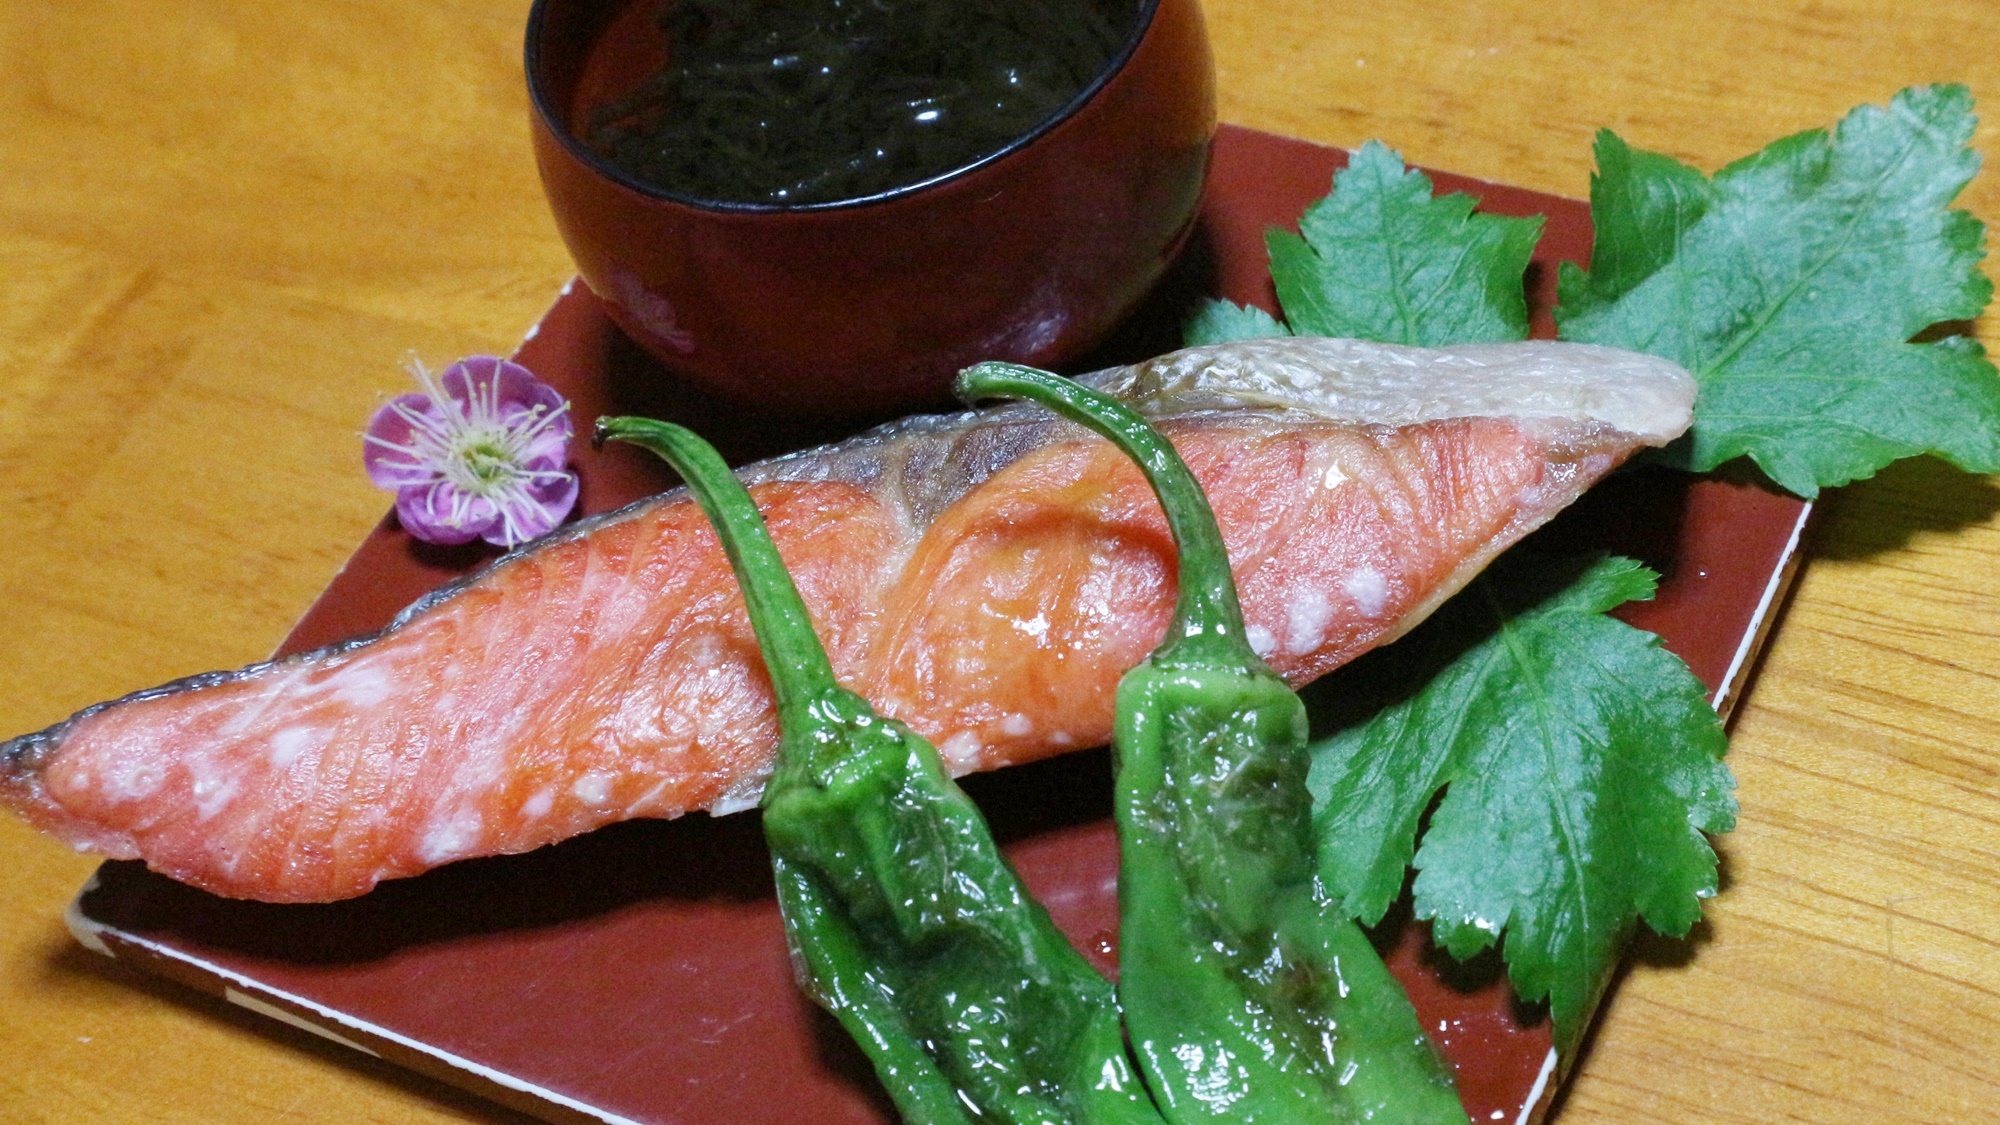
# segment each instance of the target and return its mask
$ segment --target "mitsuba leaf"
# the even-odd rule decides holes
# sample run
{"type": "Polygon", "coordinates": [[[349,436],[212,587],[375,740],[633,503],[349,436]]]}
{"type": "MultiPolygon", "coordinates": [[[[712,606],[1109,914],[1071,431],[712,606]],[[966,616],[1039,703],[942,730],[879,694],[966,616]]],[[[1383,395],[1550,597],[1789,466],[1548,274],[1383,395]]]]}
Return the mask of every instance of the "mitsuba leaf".
{"type": "Polygon", "coordinates": [[[1365,143],[1334,178],[1333,192],[1303,213],[1299,234],[1273,229],[1265,235],[1274,285],[1285,323],[1224,301],[1210,302],[1192,319],[1184,332],[1189,345],[1286,334],[1337,336],[1422,346],[1521,340],[1528,336],[1524,273],[1543,224],[1540,218],[1514,218],[1474,213],[1477,200],[1463,192],[1434,197],[1432,181],[1379,142],[1365,143]]]}
{"type": "Polygon", "coordinates": [[[1589,272],[1566,264],[1559,278],[1561,337],[1646,351],[1677,361],[1694,373],[1701,387],[1685,460],[1702,471],[1746,453],[1779,485],[1802,496],[1868,475],[1896,459],[1929,452],[1976,472],[2000,472],[2000,376],[1975,343],[1959,338],[1912,342],[1929,328],[1979,315],[1992,291],[1979,269],[1984,229],[1973,217],[1948,205],[1978,169],[1978,156],[1966,147],[1975,125],[1969,91],[1952,85],[1905,89],[1886,107],[1861,106],[1833,129],[1797,133],[1719,171],[1712,180],[1664,156],[1634,150],[1608,131],[1598,137],[1591,203],[1596,236],[1589,272]]]}
{"type": "Polygon", "coordinates": [[[1353,916],[1372,924],[1397,900],[1414,861],[1414,909],[1453,956],[1466,958],[1507,935],[1502,951],[1518,995],[1549,999],[1559,1047],[1572,1046],[1635,918],[1668,935],[1684,935],[1717,885],[1717,859],[1703,834],[1729,831],[1736,814],[1723,732],[1700,681],[1652,635],[1604,616],[1614,606],[1653,595],[1655,575],[1633,561],[1617,558],[1561,562],[1508,557],[1412,635],[1307,691],[1317,720],[1336,728],[1314,743],[1311,775],[1320,868],[1327,888],[1353,916]]]}

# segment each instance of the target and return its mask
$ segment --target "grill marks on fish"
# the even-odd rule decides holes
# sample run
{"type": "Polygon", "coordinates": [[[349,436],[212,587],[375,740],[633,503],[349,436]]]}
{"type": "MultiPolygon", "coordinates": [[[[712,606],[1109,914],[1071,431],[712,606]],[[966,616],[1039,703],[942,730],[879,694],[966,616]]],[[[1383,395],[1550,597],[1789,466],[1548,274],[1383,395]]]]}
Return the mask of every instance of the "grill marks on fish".
{"type": "MultiPolygon", "coordinates": [[[[683,494],[669,494],[556,534],[414,605],[380,637],[229,673],[194,678],[90,709],[51,730],[0,745],[0,796],[52,833],[227,895],[282,901],[336,900],[461,857],[524,851],[621,819],[748,807],[761,789],[776,736],[770,691],[734,580],[704,516],[683,494]]],[[[1106,442],[1030,410],[913,420],[843,444],[750,467],[746,476],[843,679],[933,740],[959,773],[1025,761],[1107,740],[1117,677],[1159,643],[1172,609],[1175,554],[1157,505],[1139,473],[1106,442]]],[[[1251,407],[1212,403],[1156,418],[1207,488],[1230,550],[1252,642],[1278,672],[1301,684],[1409,628],[1490,560],[1652,435],[1540,408],[1530,417],[1453,416],[1443,407],[1389,426],[1276,407],[1262,390],[1251,407]]],[[[1162,396],[1216,396],[1182,355],[1162,396]]]]}

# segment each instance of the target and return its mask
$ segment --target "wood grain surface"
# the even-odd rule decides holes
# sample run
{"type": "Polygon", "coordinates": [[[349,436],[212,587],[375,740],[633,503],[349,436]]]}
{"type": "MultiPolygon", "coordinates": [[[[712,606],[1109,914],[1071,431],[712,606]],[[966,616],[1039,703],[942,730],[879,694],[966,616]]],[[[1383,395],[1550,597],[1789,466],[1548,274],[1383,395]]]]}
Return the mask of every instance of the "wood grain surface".
{"type": "MultiPolygon", "coordinates": [[[[571,271],[541,201],[529,152],[518,60],[527,0],[17,0],[0,6],[0,667],[0,735],[39,728],[100,697],[265,655],[387,505],[360,475],[358,429],[382,394],[402,390],[404,360],[509,350],[571,271]]],[[[1733,731],[1743,824],[1722,843],[1727,885],[1690,942],[1643,941],[1556,1112],[1558,1122],[1960,1122],[1987,1118],[2000,1093],[2000,486],[1915,461],[1832,496],[1806,572],[1733,731]]],[[[1414,162],[1576,197],[1588,192],[1591,133],[1600,126],[1708,169],[1911,83],[1957,79],[2000,107],[1992,0],[1595,3],[1507,0],[1341,5],[1325,0],[1209,0],[1224,119],[1341,146],[1381,137],[1414,162]]],[[[0,1122],[514,1122],[506,1112],[102,961],[70,943],[60,913],[94,863],[0,817],[0,1122]]],[[[1989,224],[2000,218],[2000,174],[1987,174],[1961,201],[1989,224]]]]}

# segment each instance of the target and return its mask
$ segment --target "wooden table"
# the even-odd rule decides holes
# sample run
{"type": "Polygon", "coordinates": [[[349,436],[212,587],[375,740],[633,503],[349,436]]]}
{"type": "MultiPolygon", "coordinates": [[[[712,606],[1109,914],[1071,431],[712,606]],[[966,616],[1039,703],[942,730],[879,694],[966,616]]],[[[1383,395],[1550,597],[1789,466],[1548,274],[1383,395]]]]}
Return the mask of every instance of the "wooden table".
{"type": "MultiPolygon", "coordinates": [[[[541,202],[528,148],[518,54],[527,0],[17,0],[0,8],[0,716],[0,735],[41,727],[98,698],[265,654],[386,506],[358,471],[358,429],[382,393],[402,390],[404,360],[509,350],[571,271],[541,202]]],[[[1734,732],[1743,824],[1721,844],[1728,883],[1691,942],[1644,941],[1557,1114],[1563,1122],[1969,1121],[2000,1095],[2000,487],[1919,461],[1834,495],[1803,580],[1734,732]]],[[[1991,2],[1689,0],[1609,6],[1575,0],[1486,0],[1344,5],[1325,0],[1209,0],[1224,119],[1343,146],[1381,137],[1414,162],[1566,195],[1586,194],[1597,126],[1708,169],[1916,81],[1961,80],[2000,107],[1991,2]]],[[[0,816],[0,1120],[15,1122],[508,1121],[511,1115],[85,954],[63,932],[61,911],[94,863],[0,816]]],[[[1961,201],[1989,222],[2000,219],[2000,176],[1988,174],[1961,201]]]]}

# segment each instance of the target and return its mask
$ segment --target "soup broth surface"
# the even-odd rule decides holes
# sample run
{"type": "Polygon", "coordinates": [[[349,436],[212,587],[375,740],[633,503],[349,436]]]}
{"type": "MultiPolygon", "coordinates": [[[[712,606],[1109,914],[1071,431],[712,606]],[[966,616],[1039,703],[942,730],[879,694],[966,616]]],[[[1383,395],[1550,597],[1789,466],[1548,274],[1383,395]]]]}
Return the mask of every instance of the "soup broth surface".
{"type": "Polygon", "coordinates": [[[1121,50],[1138,20],[1140,0],[670,0],[651,0],[613,23],[592,54],[573,130],[593,151],[626,174],[675,194],[712,202],[793,205],[854,199],[929,180],[975,162],[1028,133],[1069,104],[1121,50]]]}

